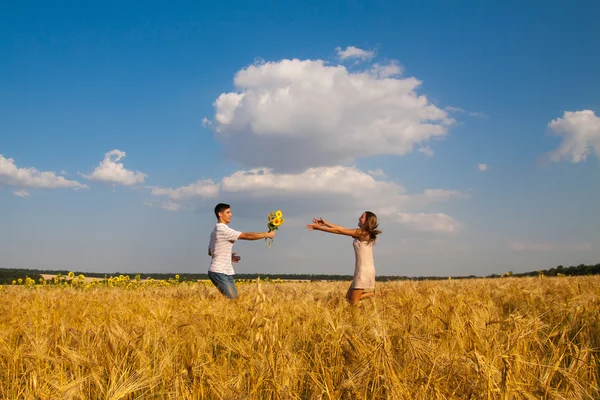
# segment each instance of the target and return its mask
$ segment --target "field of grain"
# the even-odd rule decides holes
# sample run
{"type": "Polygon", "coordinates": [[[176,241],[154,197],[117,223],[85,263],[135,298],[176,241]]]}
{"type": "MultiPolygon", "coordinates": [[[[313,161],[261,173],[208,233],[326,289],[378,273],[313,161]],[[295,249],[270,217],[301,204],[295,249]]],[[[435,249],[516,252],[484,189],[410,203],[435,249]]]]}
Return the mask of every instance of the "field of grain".
{"type": "Polygon", "coordinates": [[[596,399],[600,397],[600,277],[516,278],[377,283],[376,296],[353,308],[342,299],[350,282],[260,282],[239,284],[240,299],[235,302],[225,300],[212,286],[204,283],[151,285],[74,285],[11,285],[0,288],[0,399],[450,399],[596,399]]]}

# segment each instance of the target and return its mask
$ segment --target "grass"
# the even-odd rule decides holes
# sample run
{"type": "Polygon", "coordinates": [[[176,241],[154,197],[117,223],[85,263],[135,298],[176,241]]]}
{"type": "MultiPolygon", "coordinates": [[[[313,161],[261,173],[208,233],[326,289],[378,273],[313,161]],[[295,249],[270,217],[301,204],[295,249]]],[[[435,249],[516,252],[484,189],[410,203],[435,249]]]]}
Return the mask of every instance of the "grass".
{"type": "Polygon", "coordinates": [[[8,286],[0,290],[0,398],[21,399],[197,399],[551,399],[596,399],[600,397],[600,277],[523,278],[377,283],[376,296],[352,308],[342,299],[350,282],[288,283],[259,283],[238,285],[239,301],[226,301],[210,284],[177,284],[134,289],[103,287],[8,286]]]}

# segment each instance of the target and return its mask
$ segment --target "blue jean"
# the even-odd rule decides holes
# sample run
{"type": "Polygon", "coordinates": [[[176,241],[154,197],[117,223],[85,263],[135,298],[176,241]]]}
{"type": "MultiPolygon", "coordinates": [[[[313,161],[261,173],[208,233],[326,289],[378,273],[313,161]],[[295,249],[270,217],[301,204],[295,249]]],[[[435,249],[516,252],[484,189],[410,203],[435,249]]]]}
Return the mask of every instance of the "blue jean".
{"type": "Polygon", "coordinates": [[[233,275],[227,275],[222,273],[218,273],[210,271],[208,271],[208,276],[211,281],[217,288],[221,293],[230,299],[236,299],[238,296],[237,290],[235,284],[233,275]]]}

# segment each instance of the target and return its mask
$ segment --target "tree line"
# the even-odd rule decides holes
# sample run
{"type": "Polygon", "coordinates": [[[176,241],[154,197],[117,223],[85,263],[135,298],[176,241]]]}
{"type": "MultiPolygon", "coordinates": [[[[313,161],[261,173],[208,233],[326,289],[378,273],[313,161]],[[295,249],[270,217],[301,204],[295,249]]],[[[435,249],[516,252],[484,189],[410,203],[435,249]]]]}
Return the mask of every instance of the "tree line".
{"type": "MultiPolygon", "coordinates": [[[[600,263],[593,265],[579,265],[566,267],[562,265],[545,270],[539,270],[521,273],[513,273],[509,271],[501,275],[493,274],[483,277],[478,277],[474,275],[462,276],[422,276],[418,277],[396,276],[377,276],[375,280],[380,282],[410,280],[415,281],[432,280],[463,279],[513,277],[538,276],[542,274],[549,277],[560,276],[600,275],[600,263]]],[[[352,275],[318,274],[273,274],[251,273],[241,273],[234,276],[238,280],[249,280],[258,278],[272,280],[280,279],[285,280],[328,281],[347,281],[352,280],[352,275]]],[[[19,279],[32,278],[38,283],[43,274],[55,275],[60,274],[65,276],[71,271],[65,270],[44,270],[22,269],[0,268],[0,284],[7,285],[19,279]]],[[[159,280],[172,278],[176,273],[100,273],[73,271],[76,276],[82,274],[87,277],[94,278],[108,278],[112,276],[127,275],[131,276],[140,275],[140,279],[152,279],[159,280]]],[[[179,273],[180,281],[208,280],[207,273],[179,273]]]]}

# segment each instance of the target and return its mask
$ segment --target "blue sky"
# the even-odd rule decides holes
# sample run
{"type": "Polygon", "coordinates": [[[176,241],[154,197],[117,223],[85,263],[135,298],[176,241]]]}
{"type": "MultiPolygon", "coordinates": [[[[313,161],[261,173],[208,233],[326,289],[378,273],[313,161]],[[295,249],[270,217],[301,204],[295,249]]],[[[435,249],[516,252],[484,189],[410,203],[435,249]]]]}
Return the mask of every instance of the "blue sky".
{"type": "Polygon", "coordinates": [[[352,227],[364,209],[377,213],[383,232],[375,251],[378,275],[483,275],[600,261],[599,167],[600,151],[600,31],[598,2],[511,2],[348,2],[308,3],[254,2],[185,6],[148,3],[143,7],[109,2],[85,7],[66,3],[4,2],[0,10],[0,267],[135,272],[204,272],[208,269],[207,242],[214,222],[213,207],[220,200],[232,204],[234,229],[263,231],[267,212],[280,207],[289,218],[268,250],[261,242],[238,242],[235,248],[242,257],[236,272],[353,273],[352,240],[303,229],[315,215],[352,227]]]}

